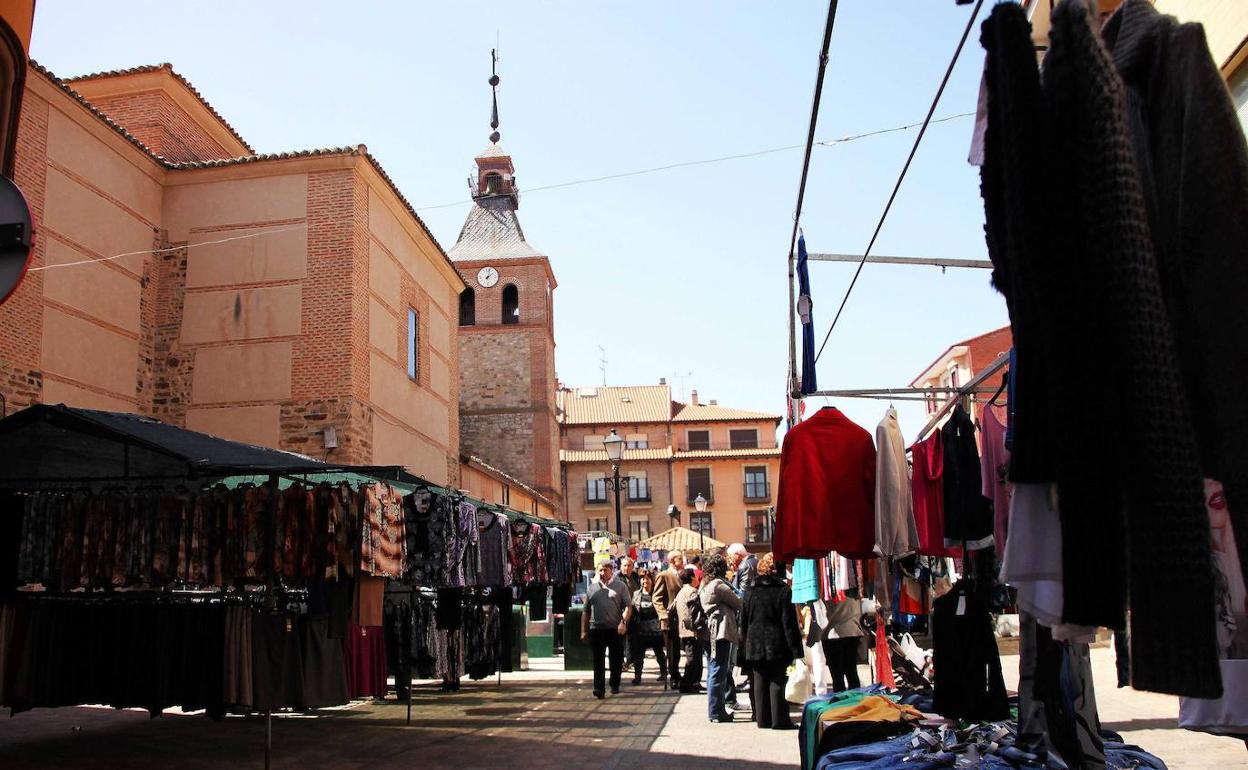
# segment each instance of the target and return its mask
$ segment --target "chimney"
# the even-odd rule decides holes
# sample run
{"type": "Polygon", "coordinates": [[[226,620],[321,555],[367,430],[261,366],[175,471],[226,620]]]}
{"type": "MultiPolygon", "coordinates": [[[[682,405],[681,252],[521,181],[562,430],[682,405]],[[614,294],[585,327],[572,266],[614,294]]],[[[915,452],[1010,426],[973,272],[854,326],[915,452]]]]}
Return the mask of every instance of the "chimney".
{"type": "Polygon", "coordinates": [[[666,378],[665,377],[661,377],[659,381],[659,385],[663,386],[667,384],[666,382],[666,378]]]}
{"type": "Polygon", "coordinates": [[[712,406],[717,406],[718,403],[716,399],[711,399],[708,403],[712,406]]]}
{"type": "Polygon", "coordinates": [[[699,406],[698,398],[698,394],[696,389],[691,391],[690,402],[691,406],[699,406]]]}

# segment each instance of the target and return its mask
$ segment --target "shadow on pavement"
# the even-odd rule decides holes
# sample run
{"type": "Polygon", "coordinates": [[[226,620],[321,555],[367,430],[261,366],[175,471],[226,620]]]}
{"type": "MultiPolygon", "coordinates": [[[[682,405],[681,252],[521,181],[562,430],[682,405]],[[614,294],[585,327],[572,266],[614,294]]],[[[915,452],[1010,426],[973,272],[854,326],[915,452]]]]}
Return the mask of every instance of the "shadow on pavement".
{"type": "MultiPolygon", "coordinates": [[[[363,703],[351,709],[280,715],[273,719],[273,767],[303,770],[403,766],[524,770],[528,768],[653,768],[657,762],[687,770],[709,770],[730,765],[736,770],[775,770],[794,766],[787,762],[744,762],[728,756],[703,757],[683,753],[655,755],[648,752],[674,710],[678,698],[649,687],[600,701],[564,682],[525,682],[506,683],[501,689],[472,690],[472,696],[420,694],[414,699],[412,726],[405,725],[406,707],[403,702],[363,703]]],[[[43,768],[184,768],[263,767],[265,719],[257,715],[214,721],[201,715],[168,715],[152,720],[143,712],[90,708],[42,709],[0,720],[0,767],[43,768]]],[[[755,730],[747,721],[739,729],[755,730]]]]}

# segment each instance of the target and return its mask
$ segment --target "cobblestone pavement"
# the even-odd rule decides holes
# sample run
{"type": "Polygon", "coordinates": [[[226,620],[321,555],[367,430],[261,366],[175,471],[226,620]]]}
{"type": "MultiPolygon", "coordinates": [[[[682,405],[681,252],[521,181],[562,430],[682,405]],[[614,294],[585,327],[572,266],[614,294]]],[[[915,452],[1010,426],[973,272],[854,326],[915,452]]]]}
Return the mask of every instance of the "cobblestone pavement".
{"type": "MultiPolygon", "coordinates": [[[[400,702],[360,703],[311,715],[286,715],[273,718],[273,767],[345,770],[385,767],[525,769],[558,767],[562,770],[675,767],[685,770],[776,770],[798,766],[796,733],[755,729],[747,708],[732,725],[707,723],[704,697],[662,691],[647,673],[645,683],[599,702],[592,697],[585,672],[562,672],[559,660],[534,661],[535,671],[504,675],[501,687],[494,680],[467,682],[459,693],[447,695],[427,686],[414,690],[411,726],[406,725],[406,706],[400,702]]],[[[141,712],[93,708],[38,710],[0,720],[0,768],[262,768],[266,720],[261,717],[236,717],[218,723],[199,715],[168,714],[154,721],[141,712]]],[[[1102,723],[1166,761],[1172,770],[1248,767],[1248,753],[1240,741],[1181,730],[1176,726],[1177,698],[1114,688],[1112,650],[1092,651],[1102,723]]],[[[1017,657],[1002,658],[1008,686],[1017,678],[1017,657]]]]}

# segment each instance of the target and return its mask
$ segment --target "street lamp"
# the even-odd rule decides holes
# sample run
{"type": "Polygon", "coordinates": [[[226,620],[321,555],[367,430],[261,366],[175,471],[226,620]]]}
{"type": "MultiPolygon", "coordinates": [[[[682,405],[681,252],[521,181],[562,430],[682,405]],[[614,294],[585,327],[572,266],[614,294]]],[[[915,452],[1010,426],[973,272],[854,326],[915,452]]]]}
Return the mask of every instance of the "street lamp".
{"type": "Polygon", "coordinates": [[[620,466],[624,449],[624,441],[613,428],[603,442],[608,458],[612,464],[612,479],[607,483],[615,491],[615,522],[617,535],[624,539],[622,531],[621,496],[622,489],[621,484],[627,484],[629,477],[620,478],[620,466]]]}
{"type": "MultiPolygon", "coordinates": [[[[703,514],[707,511],[708,501],[700,492],[694,500],[695,509],[699,514],[703,514]]],[[[698,529],[700,541],[700,550],[705,552],[704,539],[705,520],[700,515],[698,529]]]]}

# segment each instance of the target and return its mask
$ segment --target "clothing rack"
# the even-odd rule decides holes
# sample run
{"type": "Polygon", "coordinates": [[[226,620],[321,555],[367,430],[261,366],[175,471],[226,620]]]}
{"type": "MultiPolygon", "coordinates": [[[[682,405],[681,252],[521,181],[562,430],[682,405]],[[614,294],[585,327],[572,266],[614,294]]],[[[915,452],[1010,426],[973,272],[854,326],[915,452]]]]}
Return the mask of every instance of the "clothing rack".
{"type": "Polygon", "coordinates": [[[924,439],[956,405],[960,403],[965,396],[975,392],[996,392],[993,388],[979,390],[980,385],[1009,364],[1009,353],[1002,353],[992,364],[982,370],[943,405],[936,412],[918,434],[915,439],[916,443],[924,439]]]}

